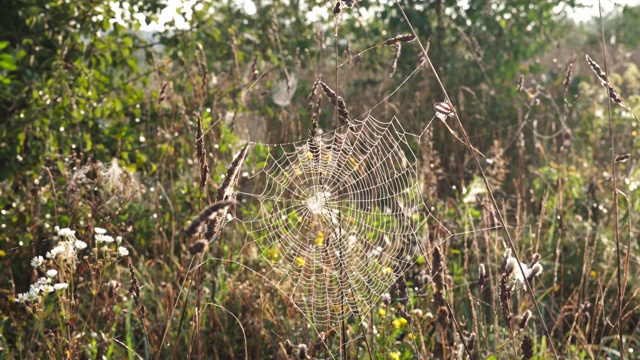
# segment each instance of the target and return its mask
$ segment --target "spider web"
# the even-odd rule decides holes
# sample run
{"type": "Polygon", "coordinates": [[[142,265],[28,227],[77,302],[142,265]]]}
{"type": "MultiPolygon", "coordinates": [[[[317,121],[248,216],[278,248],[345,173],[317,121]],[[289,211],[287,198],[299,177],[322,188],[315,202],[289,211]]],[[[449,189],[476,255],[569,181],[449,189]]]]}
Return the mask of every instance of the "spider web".
{"type": "Polygon", "coordinates": [[[414,264],[421,252],[420,229],[431,215],[424,206],[415,155],[411,149],[408,136],[396,118],[384,122],[369,115],[363,120],[356,120],[348,126],[299,142],[268,146],[266,158],[263,144],[252,144],[248,157],[262,158],[264,166],[245,181],[242,188],[253,190],[237,193],[249,209],[257,209],[253,214],[238,215],[247,233],[247,246],[253,243],[271,268],[267,275],[279,288],[286,289],[287,295],[317,329],[332,326],[350,317],[366,315],[381,297],[404,271],[414,264]]]}

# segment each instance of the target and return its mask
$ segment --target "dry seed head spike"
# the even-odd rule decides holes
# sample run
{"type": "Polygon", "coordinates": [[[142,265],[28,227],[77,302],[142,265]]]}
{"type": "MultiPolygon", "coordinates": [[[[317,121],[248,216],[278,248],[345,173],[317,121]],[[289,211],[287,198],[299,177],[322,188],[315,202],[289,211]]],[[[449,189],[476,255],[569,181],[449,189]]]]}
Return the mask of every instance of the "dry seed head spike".
{"type": "Polygon", "coordinates": [[[197,120],[196,141],[195,140],[196,150],[196,154],[197,160],[199,164],[200,176],[200,190],[202,191],[206,182],[209,172],[209,168],[206,159],[206,153],[204,147],[204,135],[202,119],[199,113],[195,112],[194,114],[197,120]]]}
{"type": "Polygon", "coordinates": [[[224,180],[218,189],[217,199],[218,201],[225,200],[230,200],[235,193],[234,188],[237,183],[242,165],[247,155],[248,151],[248,143],[236,155],[233,160],[231,164],[228,168],[227,173],[224,180]]]}
{"type": "Polygon", "coordinates": [[[417,38],[412,34],[405,34],[403,35],[398,35],[393,38],[388,39],[383,42],[383,46],[392,46],[403,42],[405,43],[410,42],[415,40],[417,38]]]}
{"type": "Polygon", "coordinates": [[[313,100],[315,99],[318,85],[320,81],[321,80],[316,80],[313,84],[311,90],[311,91],[307,98],[307,111],[311,116],[313,110],[314,102],[313,100]]]}
{"type": "Polygon", "coordinates": [[[602,85],[606,87],[608,91],[608,94],[611,100],[629,110],[629,107],[624,100],[617,92],[613,87],[611,83],[605,73],[599,65],[587,55],[585,55],[586,60],[592,70],[600,80],[602,85]]]}
{"type": "Polygon", "coordinates": [[[196,234],[200,228],[203,223],[208,220],[210,221],[221,216],[224,216],[228,207],[232,205],[235,201],[218,201],[206,208],[196,217],[192,221],[189,225],[185,230],[185,232],[188,236],[192,236],[196,234]]]}
{"type": "Polygon", "coordinates": [[[573,70],[573,59],[567,66],[566,72],[565,73],[565,77],[563,81],[563,92],[565,95],[571,82],[573,70]]]}
{"type": "Polygon", "coordinates": [[[391,74],[390,72],[390,77],[392,77],[395,73],[397,69],[397,64],[401,54],[401,43],[399,43],[396,45],[396,49],[393,60],[391,74]]]}
{"type": "MultiPolygon", "coordinates": [[[[247,143],[236,155],[228,169],[224,180],[218,189],[216,201],[228,201],[235,200],[235,187],[239,178],[241,169],[248,152],[249,145],[247,143]]],[[[207,230],[206,228],[205,238],[211,241],[213,240],[215,235],[222,227],[225,223],[224,221],[228,208],[219,216],[207,221],[207,230]]]]}
{"type": "Polygon", "coordinates": [[[340,121],[342,125],[347,125],[351,126],[352,121],[349,115],[349,111],[347,110],[346,105],[342,97],[337,95],[337,93],[333,90],[326,84],[321,81],[319,83],[327,97],[329,98],[330,102],[338,108],[338,116],[340,121]]]}

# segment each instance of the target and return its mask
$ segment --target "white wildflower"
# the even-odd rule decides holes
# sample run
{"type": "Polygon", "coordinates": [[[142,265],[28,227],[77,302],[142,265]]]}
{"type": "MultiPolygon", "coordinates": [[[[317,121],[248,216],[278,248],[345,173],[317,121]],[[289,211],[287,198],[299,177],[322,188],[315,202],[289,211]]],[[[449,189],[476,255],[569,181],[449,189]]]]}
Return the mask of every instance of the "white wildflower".
{"type": "Polygon", "coordinates": [[[50,293],[54,291],[54,286],[48,285],[43,285],[41,288],[42,292],[46,293],[50,293]]]}
{"type": "Polygon", "coordinates": [[[31,261],[31,266],[35,268],[36,268],[42,265],[44,261],[43,257],[41,256],[35,256],[31,261]]]}
{"type": "Polygon", "coordinates": [[[129,255],[129,251],[125,247],[121,246],[119,247],[118,248],[118,254],[121,256],[125,256],[129,255]]]}
{"type": "Polygon", "coordinates": [[[63,253],[65,249],[64,248],[64,247],[60,245],[56,245],[50,252],[47,252],[46,257],[49,258],[54,258],[59,254],[63,253]]]}
{"type": "Polygon", "coordinates": [[[87,245],[84,241],[78,240],[77,239],[74,243],[74,246],[79,250],[85,249],[87,246],[87,245]]]}
{"type": "Polygon", "coordinates": [[[70,241],[62,241],[49,252],[47,252],[46,257],[54,259],[58,258],[61,260],[66,260],[75,261],[76,257],[76,251],[73,245],[70,241]]]}
{"type": "Polygon", "coordinates": [[[106,234],[106,230],[103,228],[97,227],[95,228],[94,229],[95,233],[98,234],[106,234]]]}
{"type": "Polygon", "coordinates": [[[56,291],[60,291],[64,289],[68,288],[68,284],[66,283],[58,283],[60,284],[56,284],[53,286],[56,291]]]}
{"type": "Polygon", "coordinates": [[[116,237],[116,241],[119,245],[122,241],[122,237],[121,236],[118,236],[116,237]]]}
{"type": "Polygon", "coordinates": [[[96,241],[99,242],[103,242],[110,243],[114,241],[114,239],[112,236],[100,234],[96,234],[95,237],[96,241]]]}
{"type": "Polygon", "coordinates": [[[37,291],[30,290],[26,295],[26,301],[33,302],[33,301],[37,301],[39,298],[39,292],[37,291]]]}
{"type": "Polygon", "coordinates": [[[46,271],[46,275],[50,278],[51,278],[55,277],[58,273],[58,271],[54,269],[50,269],[46,271]]]}
{"type": "Polygon", "coordinates": [[[63,228],[58,231],[58,235],[62,237],[71,237],[75,236],[75,231],[68,228],[63,228]]]}

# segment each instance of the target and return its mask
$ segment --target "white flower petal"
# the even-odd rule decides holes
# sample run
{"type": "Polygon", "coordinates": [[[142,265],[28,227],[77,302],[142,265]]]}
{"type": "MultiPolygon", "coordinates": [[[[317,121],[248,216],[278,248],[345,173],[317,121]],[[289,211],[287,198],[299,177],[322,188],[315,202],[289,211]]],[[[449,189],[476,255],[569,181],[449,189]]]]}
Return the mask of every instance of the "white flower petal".
{"type": "Polygon", "coordinates": [[[111,236],[100,234],[96,234],[95,237],[96,241],[99,242],[103,242],[110,243],[114,241],[114,238],[111,236]]]}
{"type": "Polygon", "coordinates": [[[63,228],[58,231],[58,235],[61,236],[66,237],[75,236],[75,231],[70,229],[71,228],[63,228]]]}
{"type": "Polygon", "coordinates": [[[125,256],[129,255],[129,253],[128,249],[122,246],[121,246],[119,247],[118,248],[118,252],[120,256],[125,256]]]}
{"type": "Polygon", "coordinates": [[[59,291],[68,288],[68,284],[66,283],[58,283],[60,284],[56,284],[53,286],[56,291],[59,291]]]}
{"type": "Polygon", "coordinates": [[[85,249],[87,246],[87,245],[84,241],[78,240],[77,239],[74,243],[74,246],[79,250],[85,249]]]}
{"type": "Polygon", "coordinates": [[[50,269],[46,271],[46,275],[50,278],[55,277],[58,273],[58,271],[54,269],[50,269]]]}
{"type": "Polygon", "coordinates": [[[43,257],[41,256],[35,256],[31,261],[31,266],[35,268],[36,268],[42,265],[44,261],[43,257]]]}

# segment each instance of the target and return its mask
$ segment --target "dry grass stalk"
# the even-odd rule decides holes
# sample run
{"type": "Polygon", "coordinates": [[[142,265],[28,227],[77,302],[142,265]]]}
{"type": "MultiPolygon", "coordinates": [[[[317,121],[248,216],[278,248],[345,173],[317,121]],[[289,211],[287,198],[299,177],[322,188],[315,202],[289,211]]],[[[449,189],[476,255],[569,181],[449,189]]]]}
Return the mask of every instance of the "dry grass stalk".
{"type": "Polygon", "coordinates": [[[449,311],[446,305],[446,299],[444,293],[445,289],[444,258],[442,253],[439,247],[436,247],[433,252],[432,278],[434,282],[436,290],[434,294],[434,306],[438,309],[437,318],[438,322],[443,328],[446,327],[449,321],[449,311]]]}
{"type": "Polygon", "coordinates": [[[161,90],[158,97],[158,104],[159,104],[165,100],[166,96],[167,89],[168,85],[168,82],[164,81],[162,85],[161,90]]]}
{"type": "Polygon", "coordinates": [[[235,201],[217,201],[205,209],[195,218],[192,221],[189,225],[185,230],[186,236],[192,236],[196,234],[201,227],[201,226],[205,221],[209,220],[210,224],[213,220],[224,216],[229,206],[231,206],[235,201]]]}
{"type": "MultiPolygon", "coordinates": [[[[241,169],[248,152],[248,145],[245,145],[235,157],[228,168],[226,176],[224,180],[218,189],[216,201],[230,201],[235,199],[235,187],[239,178],[241,169]]],[[[223,215],[215,217],[207,222],[207,227],[205,237],[209,241],[213,240],[215,234],[221,229],[224,222],[223,220],[226,215],[227,209],[225,209],[223,215]]]]}
{"type": "Polygon", "coordinates": [[[401,43],[398,43],[396,47],[396,49],[393,60],[391,74],[390,72],[390,76],[392,76],[396,73],[397,69],[397,64],[401,54],[401,43]]]}
{"type": "Polygon", "coordinates": [[[401,43],[405,43],[413,41],[417,38],[415,36],[411,34],[405,34],[403,35],[398,35],[393,38],[388,39],[383,42],[383,46],[392,46],[401,43]]]}
{"type": "Polygon", "coordinates": [[[316,117],[312,117],[312,127],[309,131],[309,137],[308,144],[309,150],[312,154],[313,157],[314,167],[319,170],[320,162],[320,146],[316,138],[318,125],[316,117]]]}
{"type": "Polygon", "coordinates": [[[258,62],[258,57],[256,54],[253,58],[249,71],[248,84],[252,84],[258,79],[259,73],[258,68],[257,70],[258,62]]]}
{"type": "Polygon", "coordinates": [[[200,43],[197,43],[198,53],[199,51],[199,56],[197,56],[198,66],[201,72],[201,92],[203,97],[205,96],[208,83],[209,75],[206,57],[203,47],[200,43]]]}
{"type": "Polygon", "coordinates": [[[307,98],[307,111],[309,115],[313,115],[313,109],[315,104],[314,100],[316,99],[317,93],[317,88],[319,84],[320,80],[316,80],[313,84],[311,90],[311,91],[307,98]]]}
{"type": "Polygon", "coordinates": [[[563,81],[563,93],[566,94],[568,90],[568,88],[571,82],[572,77],[573,65],[573,61],[571,61],[567,66],[566,72],[565,73],[565,77],[563,81]]]}
{"type": "Polygon", "coordinates": [[[352,121],[349,115],[349,111],[348,111],[345,103],[342,97],[337,95],[335,91],[334,91],[323,82],[319,80],[319,83],[327,97],[329,98],[330,102],[338,108],[338,117],[342,125],[351,125],[352,121]]]}
{"type": "Polygon", "coordinates": [[[140,291],[139,282],[135,274],[133,266],[130,260],[128,262],[128,267],[130,272],[131,282],[130,289],[130,293],[134,300],[135,305],[138,309],[138,315],[143,324],[146,317],[146,307],[141,303],[140,298],[140,291]]]}
{"type": "Polygon", "coordinates": [[[203,128],[202,119],[199,113],[195,113],[197,121],[196,142],[195,140],[196,150],[196,154],[197,160],[199,164],[200,176],[200,191],[202,192],[207,180],[209,172],[209,167],[206,160],[206,153],[204,145],[204,135],[203,128]]]}
{"type": "Polygon", "coordinates": [[[522,75],[520,75],[519,79],[518,79],[516,91],[519,92],[523,91],[524,89],[524,76],[522,75]]]}
{"type": "Polygon", "coordinates": [[[586,60],[589,65],[601,82],[601,84],[607,88],[610,99],[616,103],[628,109],[628,106],[622,98],[613,87],[608,78],[606,74],[596,62],[589,57],[589,55],[585,55],[586,60]]]}

